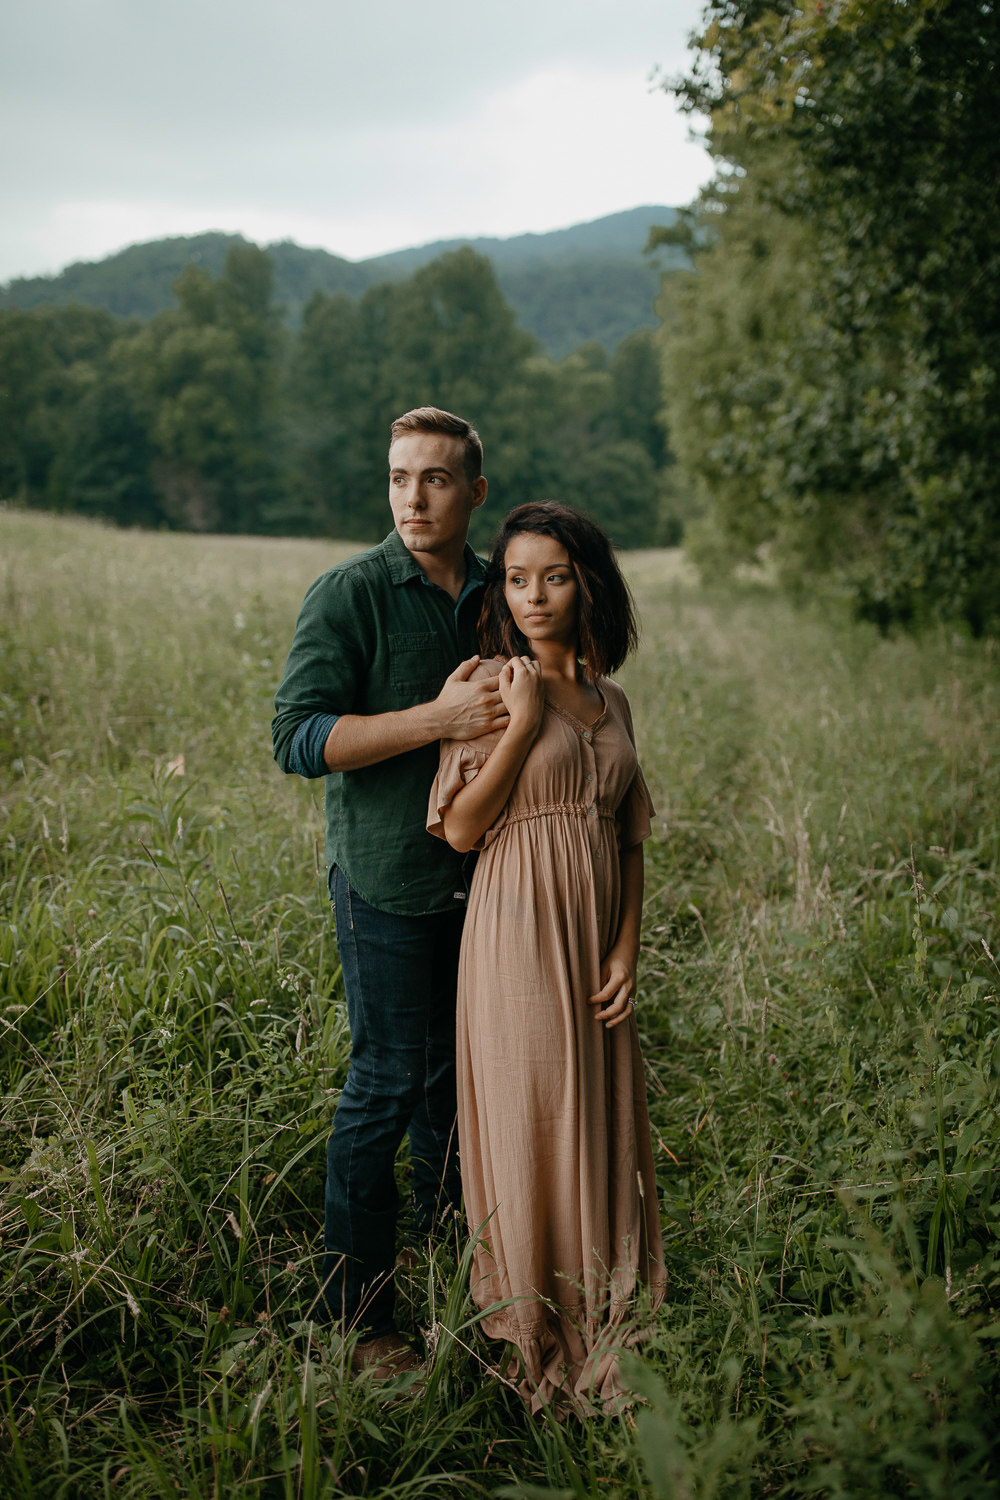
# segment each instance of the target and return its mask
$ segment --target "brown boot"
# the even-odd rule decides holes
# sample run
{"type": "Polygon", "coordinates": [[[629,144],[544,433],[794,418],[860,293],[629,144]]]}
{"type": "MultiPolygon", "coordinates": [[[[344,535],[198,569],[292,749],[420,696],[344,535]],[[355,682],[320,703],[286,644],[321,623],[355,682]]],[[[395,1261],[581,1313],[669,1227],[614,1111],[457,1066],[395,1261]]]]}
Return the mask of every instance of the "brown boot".
{"type": "Polygon", "coordinates": [[[356,1343],[351,1359],[352,1371],[356,1374],[368,1372],[377,1380],[386,1380],[405,1373],[424,1371],[425,1367],[414,1350],[397,1331],[356,1343]]]}

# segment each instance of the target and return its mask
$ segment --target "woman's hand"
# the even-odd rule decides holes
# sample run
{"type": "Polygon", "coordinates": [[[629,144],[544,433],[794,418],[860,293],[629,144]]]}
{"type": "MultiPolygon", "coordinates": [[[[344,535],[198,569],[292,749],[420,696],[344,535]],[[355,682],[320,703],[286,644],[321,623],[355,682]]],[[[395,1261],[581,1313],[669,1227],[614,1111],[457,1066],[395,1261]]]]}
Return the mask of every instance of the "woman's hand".
{"type": "Polygon", "coordinates": [[[446,839],[453,848],[463,853],[473,848],[498,817],[509,798],[515,782],[537,736],[544,710],[544,689],[539,668],[531,658],[515,657],[501,669],[499,675],[499,693],[509,716],[509,723],[477,776],[457,791],[449,807],[443,809],[442,824],[446,839]]]}
{"type": "Polygon", "coordinates": [[[545,702],[544,687],[538,663],[528,656],[512,658],[501,670],[499,676],[499,692],[510,717],[510,727],[515,733],[535,735],[541,725],[545,702]]]}
{"type": "Polygon", "coordinates": [[[635,963],[630,964],[616,949],[612,949],[603,962],[600,974],[602,988],[597,994],[589,998],[588,1004],[605,1007],[596,1013],[595,1019],[604,1021],[608,1030],[628,1019],[634,1009],[633,997],[636,991],[635,963]]]}

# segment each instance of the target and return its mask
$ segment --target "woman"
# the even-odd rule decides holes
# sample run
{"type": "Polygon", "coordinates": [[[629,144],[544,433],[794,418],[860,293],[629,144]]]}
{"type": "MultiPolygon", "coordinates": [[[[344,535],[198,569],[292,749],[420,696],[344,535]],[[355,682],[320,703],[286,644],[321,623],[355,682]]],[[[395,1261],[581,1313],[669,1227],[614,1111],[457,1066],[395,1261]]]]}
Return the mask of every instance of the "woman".
{"type": "Polygon", "coordinates": [[[520,1353],[522,1393],[534,1409],[563,1398],[580,1413],[619,1397],[618,1362],[630,1301],[640,1281],[659,1302],[666,1287],[641,1056],[633,1017],[643,888],[642,840],[650,834],[651,803],[637,762],[627,698],[607,674],[620,666],[637,640],[629,594],[604,533],[567,505],[527,504],[510,512],[492,549],[480,627],[484,659],[477,673],[496,676],[510,717],[508,727],[471,742],[442,742],[439,772],[431,794],[428,827],[459,850],[482,849],[472,883],[459,971],[458,1006],[459,1136],[464,1194],[470,1225],[486,1227],[475,1252],[472,1293],[479,1308],[508,1303],[482,1320],[487,1335],[512,1342],[520,1353]]]}

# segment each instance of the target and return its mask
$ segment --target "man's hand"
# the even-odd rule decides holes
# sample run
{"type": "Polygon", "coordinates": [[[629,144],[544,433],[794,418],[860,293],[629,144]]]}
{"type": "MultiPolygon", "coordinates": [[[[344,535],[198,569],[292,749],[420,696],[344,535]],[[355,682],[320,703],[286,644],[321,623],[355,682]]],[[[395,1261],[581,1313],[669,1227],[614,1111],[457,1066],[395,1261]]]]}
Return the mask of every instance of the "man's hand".
{"type": "MultiPolygon", "coordinates": [[[[514,657],[501,668],[499,674],[472,685],[465,682],[476,661],[463,662],[445,685],[479,687],[486,690],[479,704],[467,714],[470,721],[488,715],[493,722],[487,727],[505,730],[476,777],[460,789],[442,813],[443,835],[455,850],[464,853],[475,847],[486,831],[493,825],[509,798],[515,782],[537,736],[544,710],[544,687],[538,665],[529,658],[514,657]]],[[[469,729],[465,732],[450,731],[453,738],[470,739],[486,731],[469,729]]]]}
{"type": "Polygon", "coordinates": [[[470,684],[468,679],[479,663],[481,657],[475,656],[462,662],[447,678],[438,696],[433,702],[433,708],[439,724],[439,737],[443,739],[473,740],[490,731],[505,728],[509,722],[509,716],[499,690],[499,676],[491,676],[470,684]]]}
{"type": "Polygon", "coordinates": [[[461,663],[446,680],[437,698],[410,708],[371,716],[343,714],[331,728],[324,750],[325,764],[329,772],[345,772],[366,767],[443,739],[469,740],[508,725],[509,717],[498,689],[498,677],[494,676],[472,683],[467,680],[481,660],[476,656],[461,663]]]}

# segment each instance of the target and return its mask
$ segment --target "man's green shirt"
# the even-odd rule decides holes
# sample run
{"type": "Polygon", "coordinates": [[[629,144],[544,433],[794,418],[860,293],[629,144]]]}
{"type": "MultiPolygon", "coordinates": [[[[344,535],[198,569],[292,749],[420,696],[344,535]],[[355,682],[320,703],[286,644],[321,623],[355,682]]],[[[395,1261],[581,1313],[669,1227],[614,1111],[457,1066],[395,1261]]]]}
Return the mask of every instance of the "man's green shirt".
{"type": "MultiPolygon", "coordinates": [[[[395,530],[379,545],[338,565],[314,583],[305,597],[275,703],[272,731],[275,761],[287,772],[296,729],[316,713],[374,715],[418,705],[437,696],[446,678],[463,660],[477,653],[476,627],[485,577],[485,563],[466,545],[467,586],[457,610],[447,591],[429,582],[395,530]]],[[[371,906],[402,915],[421,915],[456,909],[456,893],[463,892],[462,856],[426,831],[428,795],[438,766],[439,746],[436,742],[365,768],[325,776],[327,863],[340,867],[350,883],[371,906]]]]}

